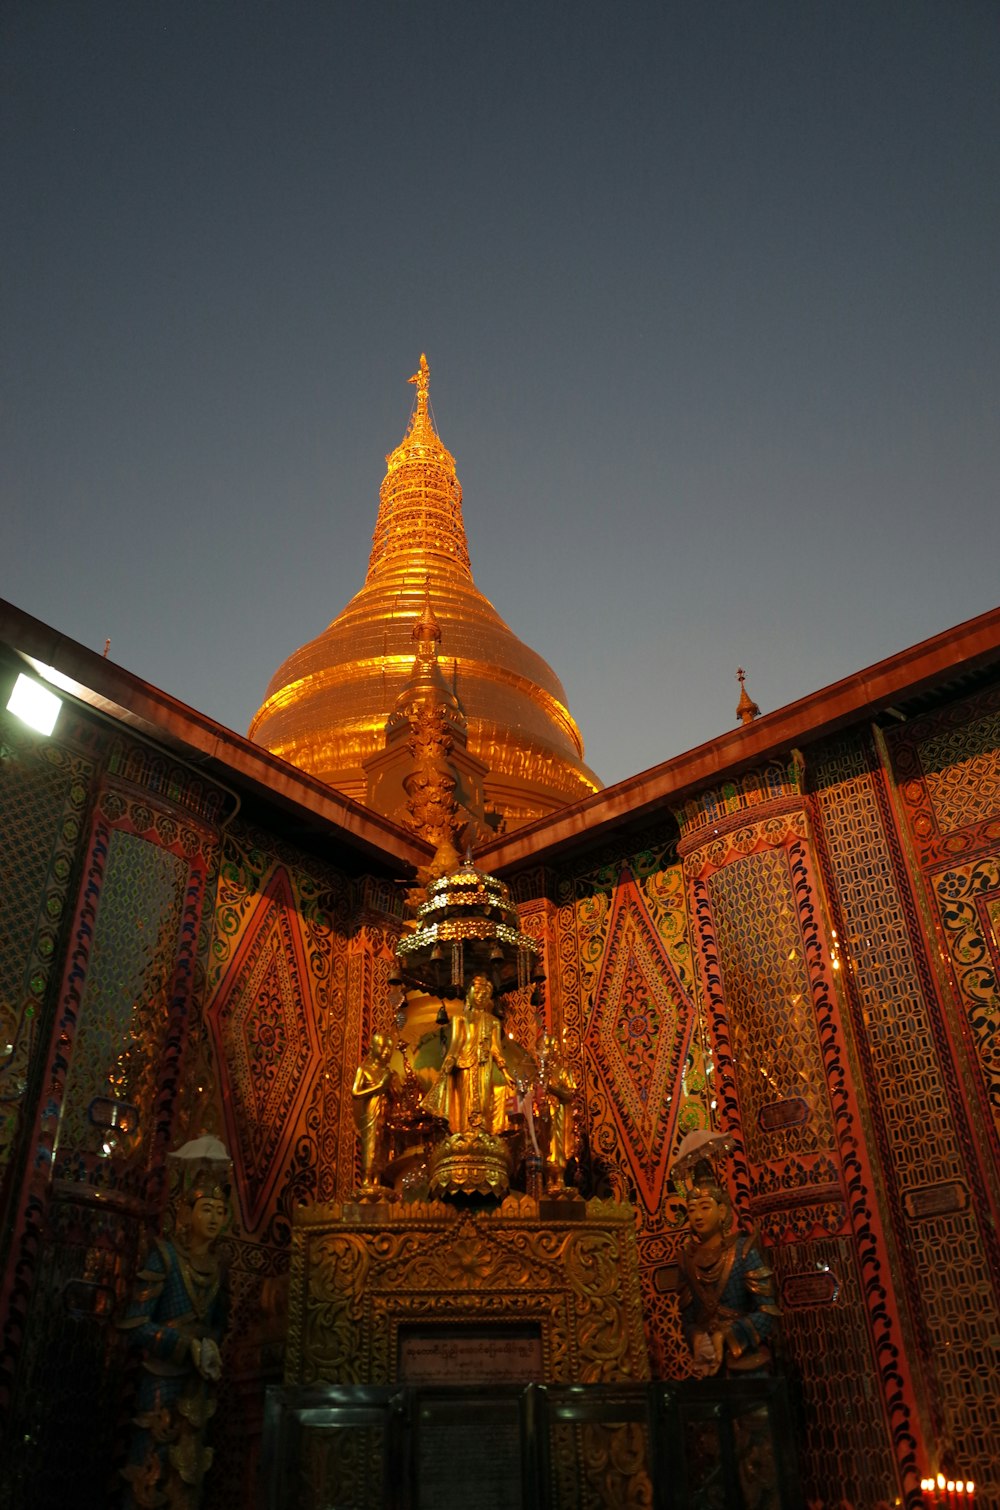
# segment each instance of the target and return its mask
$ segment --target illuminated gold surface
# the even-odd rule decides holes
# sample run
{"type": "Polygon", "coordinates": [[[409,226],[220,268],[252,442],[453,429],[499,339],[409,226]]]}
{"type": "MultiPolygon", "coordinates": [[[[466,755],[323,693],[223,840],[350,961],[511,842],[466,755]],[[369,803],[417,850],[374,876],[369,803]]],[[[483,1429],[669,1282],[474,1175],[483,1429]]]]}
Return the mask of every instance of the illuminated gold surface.
{"type": "Polygon", "coordinates": [[[634,1208],[609,1202],[587,1201],[581,1219],[541,1218],[537,1201],[511,1196],[493,1211],[460,1211],[441,1202],[401,1203],[374,1211],[358,1206],[297,1208],[293,1227],[286,1383],[393,1384],[397,1379],[400,1328],[414,1324],[451,1327],[489,1323],[537,1324],[541,1336],[544,1382],[599,1383],[648,1380],[649,1368],[642,1323],[634,1208]]]}
{"type": "Polygon", "coordinates": [[[458,1194],[502,1197],[507,1194],[510,1183],[510,1166],[507,1151],[501,1139],[482,1129],[453,1132],[437,1146],[432,1156],[430,1172],[430,1195],[434,1197],[458,1194]]]}
{"type": "Polygon", "coordinates": [[[367,792],[362,762],[382,748],[385,724],[413,669],[412,627],[423,611],[429,578],[436,618],[441,627],[441,668],[454,686],[468,720],[468,750],[490,769],[485,784],[487,799],[513,823],[546,813],[599,789],[601,784],[583,761],[583,744],[560,682],[546,662],[517,638],[473,582],[462,516],[462,493],[453,458],[436,433],[428,405],[429,370],[424,357],[415,378],[417,403],[404,440],[389,454],[365,585],[326,630],[287,659],[273,677],[248,733],[253,740],[362,802],[367,792]]]}

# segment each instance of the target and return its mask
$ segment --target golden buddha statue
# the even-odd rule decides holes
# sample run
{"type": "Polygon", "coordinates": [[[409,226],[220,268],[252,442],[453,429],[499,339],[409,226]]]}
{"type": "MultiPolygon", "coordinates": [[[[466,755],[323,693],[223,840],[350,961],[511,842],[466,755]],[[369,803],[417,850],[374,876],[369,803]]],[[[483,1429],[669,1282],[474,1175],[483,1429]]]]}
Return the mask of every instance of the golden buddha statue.
{"type": "Polygon", "coordinates": [[[559,1040],[553,1035],[547,1034],[543,1037],[540,1064],[541,1080],[547,1105],[548,1131],[546,1146],[546,1184],[549,1189],[559,1190],[565,1188],[566,1165],[578,1150],[572,1111],[572,1103],[578,1089],[577,1081],[572,1069],[563,1056],[559,1040]]]}
{"type": "Polygon", "coordinates": [[[516,1090],[516,1079],[506,1058],[501,1023],[494,1013],[493,988],[486,975],[477,972],[467,990],[464,1009],[451,1016],[446,1050],[436,1082],[423,1099],[423,1107],[447,1126],[448,1134],[437,1146],[432,1157],[430,1189],[432,1194],[486,1194],[503,1197],[510,1185],[510,1155],[502,1136],[509,1131],[507,1108],[508,1093],[516,1090]]]}
{"type": "Polygon", "coordinates": [[[426,1109],[447,1122],[452,1133],[465,1133],[482,1129],[496,1137],[506,1128],[506,1093],[515,1086],[503,1053],[500,1023],[493,1013],[493,987],[485,975],[477,974],[469,985],[464,1013],[457,1013],[451,1018],[449,1041],[437,1082],[423,1100],[426,1109]]]}
{"type": "Polygon", "coordinates": [[[380,1186],[379,1179],[384,1164],[387,1122],[394,1076],[391,1068],[392,1042],[386,1033],[376,1031],[372,1036],[368,1052],[356,1072],[352,1088],[352,1106],[361,1146],[361,1184],[355,1195],[361,1200],[389,1193],[380,1186]]]}

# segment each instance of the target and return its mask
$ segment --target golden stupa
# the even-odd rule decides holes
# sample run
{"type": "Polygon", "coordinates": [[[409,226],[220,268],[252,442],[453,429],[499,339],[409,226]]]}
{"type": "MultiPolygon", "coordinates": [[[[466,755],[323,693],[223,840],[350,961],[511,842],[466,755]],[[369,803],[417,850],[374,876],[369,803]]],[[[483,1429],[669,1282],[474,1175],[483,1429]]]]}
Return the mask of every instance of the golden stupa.
{"type": "Polygon", "coordinates": [[[388,456],[365,586],[319,636],[292,654],[276,672],[249,729],[249,738],[361,802],[367,791],[364,763],[385,746],[385,726],[414,670],[413,627],[425,609],[429,592],[440,631],[441,665],[467,719],[468,751],[486,766],[484,785],[487,802],[511,828],[588,795],[602,785],[583,761],[583,744],[558,678],[543,659],[521,642],[474,584],[462,515],[462,494],[454,459],[438,437],[429,408],[429,365],[422,354],[419,371],[409,380],[417,389],[415,408],[403,441],[388,456]]]}

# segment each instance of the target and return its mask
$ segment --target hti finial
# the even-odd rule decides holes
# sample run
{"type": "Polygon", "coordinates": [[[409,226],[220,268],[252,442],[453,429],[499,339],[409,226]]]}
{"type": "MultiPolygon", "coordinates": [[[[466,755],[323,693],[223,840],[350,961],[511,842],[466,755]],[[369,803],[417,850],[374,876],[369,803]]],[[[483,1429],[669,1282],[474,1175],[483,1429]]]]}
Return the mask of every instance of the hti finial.
{"type": "Polygon", "coordinates": [[[747,726],[762,714],[758,705],[751,699],[745,687],[746,671],[739,666],[736,675],[741,687],[740,698],[737,707],[737,720],[747,726]]]}
{"type": "Polygon", "coordinates": [[[418,372],[413,375],[408,379],[409,383],[417,387],[417,414],[426,414],[427,410],[429,394],[429,378],[430,370],[426,355],[422,353],[420,359],[418,372]]]}

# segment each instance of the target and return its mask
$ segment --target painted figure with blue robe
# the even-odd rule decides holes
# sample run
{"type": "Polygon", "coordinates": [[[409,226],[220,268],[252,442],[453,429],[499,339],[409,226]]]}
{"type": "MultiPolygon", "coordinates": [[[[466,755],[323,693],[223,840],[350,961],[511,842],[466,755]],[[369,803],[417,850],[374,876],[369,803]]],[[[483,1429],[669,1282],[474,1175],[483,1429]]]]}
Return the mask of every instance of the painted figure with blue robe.
{"type": "Polygon", "coordinates": [[[687,1212],[693,1239],[681,1253],[681,1320],[697,1374],[745,1375],[769,1372],[780,1314],[775,1295],[774,1278],[755,1233],[728,1231],[733,1213],[728,1195],[716,1180],[706,1160],[695,1170],[695,1180],[688,1193],[687,1212]]]}
{"type": "Polygon", "coordinates": [[[207,1427],[216,1407],[216,1387],[221,1376],[220,1346],[226,1330],[228,1302],[225,1274],[213,1247],[229,1216],[228,1190],[209,1169],[191,1179],[182,1199],[177,1232],[173,1239],[158,1238],[137,1273],[129,1306],[120,1323],[131,1347],[141,1351],[142,1358],[132,1417],[134,1429],[123,1475],[127,1482],[126,1507],[180,1507],[191,1510],[199,1504],[203,1477],[212,1463],[212,1449],[207,1443],[207,1427]]]}

